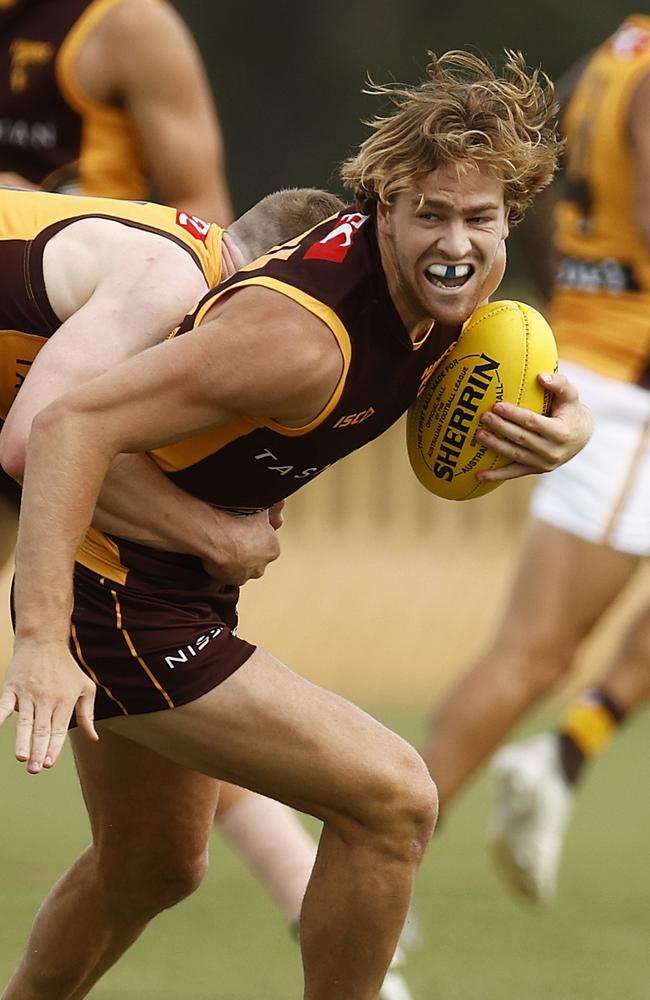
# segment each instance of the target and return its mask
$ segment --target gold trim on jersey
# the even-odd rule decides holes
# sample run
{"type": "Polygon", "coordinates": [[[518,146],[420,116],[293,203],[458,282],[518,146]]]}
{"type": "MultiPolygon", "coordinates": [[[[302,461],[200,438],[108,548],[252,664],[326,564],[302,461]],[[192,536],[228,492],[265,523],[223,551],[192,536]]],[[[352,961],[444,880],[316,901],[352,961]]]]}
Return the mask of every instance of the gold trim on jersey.
{"type": "Polygon", "coordinates": [[[207,430],[175,444],[161,447],[150,453],[151,456],[162,471],[171,472],[194,465],[206,457],[220,450],[233,441],[251,432],[260,426],[260,422],[246,417],[226,425],[207,430]]]}
{"type": "Polygon", "coordinates": [[[307,434],[322,423],[337,405],[343,390],[351,362],[351,346],[348,332],[334,311],[323,303],[300,290],[270,277],[257,276],[245,279],[235,285],[216,292],[203,304],[194,317],[194,329],[201,331],[201,322],[222,296],[230,294],[243,286],[262,286],[281,293],[292,299],[325,322],[335,338],[343,357],[343,371],[329,400],[317,416],[307,424],[297,427],[288,426],[269,418],[247,416],[225,425],[212,428],[170,445],[156,449],[149,454],[164,472],[173,472],[190,467],[220,450],[231,442],[261,427],[267,427],[284,436],[291,437],[307,434]]]}
{"type": "Polygon", "coordinates": [[[286,296],[305,308],[328,326],[338,344],[343,360],[343,370],[336,386],[329,400],[321,412],[310,423],[296,427],[292,427],[271,419],[261,418],[251,418],[256,426],[267,426],[286,436],[299,436],[309,432],[321,424],[338,403],[343,390],[348,373],[351,360],[351,345],[348,331],[333,309],[322,302],[309,295],[300,289],[269,276],[257,276],[247,278],[216,293],[197,314],[195,327],[222,295],[229,295],[236,290],[246,286],[266,287],[286,296]]]}
{"type": "Polygon", "coordinates": [[[144,173],[144,165],[135,134],[127,114],[122,110],[94,101],[82,92],[74,76],[73,64],[75,57],[92,31],[108,12],[124,0],[94,0],[81,15],[61,45],[55,64],[55,72],[60,89],[69,106],[81,115],[83,123],[79,165],[81,186],[85,195],[100,196],[110,193],[113,197],[136,200],[146,197],[149,189],[144,173]]]}
{"type": "Polygon", "coordinates": [[[85,538],[76,555],[76,561],[99,576],[104,576],[112,582],[125,585],[129,569],[121,563],[119,548],[113,541],[100,531],[91,527],[88,531],[85,538]]]}

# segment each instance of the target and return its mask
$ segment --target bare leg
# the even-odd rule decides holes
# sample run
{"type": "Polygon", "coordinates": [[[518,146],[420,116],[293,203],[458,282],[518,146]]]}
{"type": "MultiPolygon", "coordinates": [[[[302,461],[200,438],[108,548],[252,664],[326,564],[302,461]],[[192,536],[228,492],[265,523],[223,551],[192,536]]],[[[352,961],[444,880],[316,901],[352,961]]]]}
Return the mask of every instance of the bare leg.
{"type": "Polygon", "coordinates": [[[634,620],[627,630],[620,649],[609,667],[597,683],[597,687],[604,690],[621,709],[627,714],[633,711],[650,698],[650,608],[645,608],[634,620]]]}
{"type": "Polygon", "coordinates": [[[493,763],[493,784],[494,802],[488,833],[493,859],[504,881],[519,894],[534,902],[548,902],[555,896],[559,866],[574,801],[574,787],[582,777],[587,763],[606,748],[626,714],[650,697],[650,609],[646,608],[634,621],[613,661],[595,686],[585,691],[571,704],[557,732],[542,733],[524,742],[511,744],[498,752],[493,763]]]}
{"type": "Polygon", "coordinates": [[[60,881],[40,910],[25,954],[4,995],[9,1000],[79,1000],[138,935],[153,915],[186,895],[196,886],[206,866],[206,848],[216,805],[216,777],[248,787],[323,819],[324,830],[301,918],[301,938],[305,970],[305,1000],[375,1000],[396,945],[410,901],[414,877],[435,822],[437,797],[425,766],[413,748],[346,701],[310,684],[259,650],[240,670],[207,696],[172,711],[105,721],[99,744],[87,744],[75,736],[78,763],[93,829],[94,844],[60,881]]]}
{"type": "Polygon", "coordinates": [[[434,826],[436,810],[435,791],[421,758],[408,744],[346,701],[305,681],[259,649],[241,669],[207,696],[171,712],[110,720],[110,727],[187,766],[252,789],[320,818],[324,824],[317,859],[301,913],[301,940],[305,973],[305,1000],[375,1000],[393,953],[408,909],[415,873],[434,826]]]}
{"type": "Polygon", "coordinates": [[[232,846],[278,905],[289,925],[297,929],[303,900],[316,857],[317,843],[307,832],[293,811],[283,804],[229,784],[223,783],[215,820],[216,829],[232,846]]]}
{"type": "Polygon", "coordinates": [[[71,737],[93,833],[93,843],[52,889],[37,916],[22,960],[2,996],[6,1000],[75,1000],[86,996],[99,977],[120,957],[157,913],[184,898],[198,886],[207,864],[207,848],[219,785],[213,779],[191,772],[103,728],[99,744],[90,744],[76,732],[71,737]]]}
{"type": "Polygon", "coordinates": [[[488,758],[513,726],[571,667],[578,646],[627,583],[638,565],[638,558],[584,541],[545,523],[534,520],[519,560],[519,566],[504,617],[491,647],[452,688],[436,710],[423,755],[438,786],[441,810],[445,809],[471,775],[488,758]]]}

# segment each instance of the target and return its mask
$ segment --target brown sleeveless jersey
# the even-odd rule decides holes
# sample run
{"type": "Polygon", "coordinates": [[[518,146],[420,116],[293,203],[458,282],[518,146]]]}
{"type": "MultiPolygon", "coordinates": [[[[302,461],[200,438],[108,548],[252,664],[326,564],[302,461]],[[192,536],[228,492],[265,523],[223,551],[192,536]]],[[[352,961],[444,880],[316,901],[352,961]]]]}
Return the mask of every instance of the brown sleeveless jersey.
{"type": "Polygon", "coordinates": [[[74,76],[74,60],[79,49],[95,26],[119,0],[14,0],[5,0],[0,9],[0,170],[14,171],[34,183],[52,190],[65,188],[70,180],[82,194],[130,199],[145,197],[148,191],[137,141],[127,115],[121,110],[93,102],[80,91],[74,76]]]}
{"type": "Polygon", "coordinates": [[[344,362],[341,378],[325,409],[307,426],[296,428],[254,416],[154,452],[153,457],[176,484],[206,501],[232,509],[253,510],[265,508],[295,492],[330,465],[380,435],[400,417],[415,398],[425,378],[458,337],[457,329],[433,327],[419,343],[413,345],[390,297],[378,249],[374,220],[349,209],[250,265],[206,296],[191,318],[180,328],[179,335],[198,323],[219,298],[241,287],[262,286],[282,293],[322,319],[336,337],[344,362]]]}
{"type": "MultiPolygon", "coordinates": [[[[289,297],[326,323],[339,345],[344,363],[341,378],[324,410],[305,427],[287,427],[254,415],[151,452],[152,458],[173,481],[198,498],[233,511],[248,512],[264,509],[292,494],[332,464],[380,435],[404,413],[436,366],[458,338],[459,329],[433,326],[419,342],[413,345],[390,296],[381,262],[373,219],[349,209],[255,261],[209,293],[175,333],[177,337],[198,326],[219,298],[250,286],[266,287],[289,297]]],[[[90,529],[76,559],[102,577],[124,584],[128,578],[133,546],[90,529]]]]}

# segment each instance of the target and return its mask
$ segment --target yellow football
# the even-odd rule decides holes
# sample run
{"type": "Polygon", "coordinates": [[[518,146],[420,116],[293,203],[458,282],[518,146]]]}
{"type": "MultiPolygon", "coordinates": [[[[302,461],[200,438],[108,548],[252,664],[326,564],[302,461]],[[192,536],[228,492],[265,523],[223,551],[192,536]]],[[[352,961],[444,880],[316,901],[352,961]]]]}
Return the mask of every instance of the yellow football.
{"type": "Polygon", "coordinates": [[[455,500],[473,499],[491,491],[502,483],[477,481],[476,472],[504,466],[509,460],[490,451],[476,439],[480,416],[498,401],[504,400],[541,413],[549,412],[551,397],[536,380],[539,373],[556,371],[558,358],[556,342],[549,324],[537,310],[521,302],[504,300],[481,305],[465,323],[457,343],[439,364],[408,411],[407,422],[407,447],[411,465],[419,481],[432,493],[443,498],[455,500]]]}

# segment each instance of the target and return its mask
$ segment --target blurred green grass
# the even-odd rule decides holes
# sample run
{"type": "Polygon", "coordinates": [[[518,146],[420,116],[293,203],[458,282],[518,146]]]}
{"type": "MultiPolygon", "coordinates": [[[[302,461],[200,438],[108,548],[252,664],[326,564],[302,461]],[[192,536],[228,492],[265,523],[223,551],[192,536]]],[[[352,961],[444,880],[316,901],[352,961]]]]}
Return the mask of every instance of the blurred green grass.
{"type": "MultiPolygon", "coordinates": [[[[493,873],[484,849],[484,831],[489,802],[488,783],[483,774],[447,818],[421,869],[415,901],[425,943],[409,956],[408,977],[416,1000],[613,1000],[646,1000],[650,994],[650,879],[648,770],[649,714],[635,718],[585,781],[571,828],[562,870],[560,895],[556,903],[541,913],[508,897],[493,873]]],[[[211,869],[201,889],[188,902],[160,916],[123,960],[93,991],[92,997],[116,1000],[288,1000],[302,995],[298,949],[273,906],[228,847],[214,837],[211,869]]],[[[0,730],[0,784],[2,791],[2,889],[0,893],[0,982],[5,982],[21,948],[36,909],[47,889],[88,840],[88,828],[69,753],[52,773],[31,779],[12,759],[13,725],[0,730]]],[[[374,707],[375,714],[417,744],[421,738],[421,714],[374,707]]],[[[525,732],[548,721],[548,716],[530,719],[525,732]]]]}

